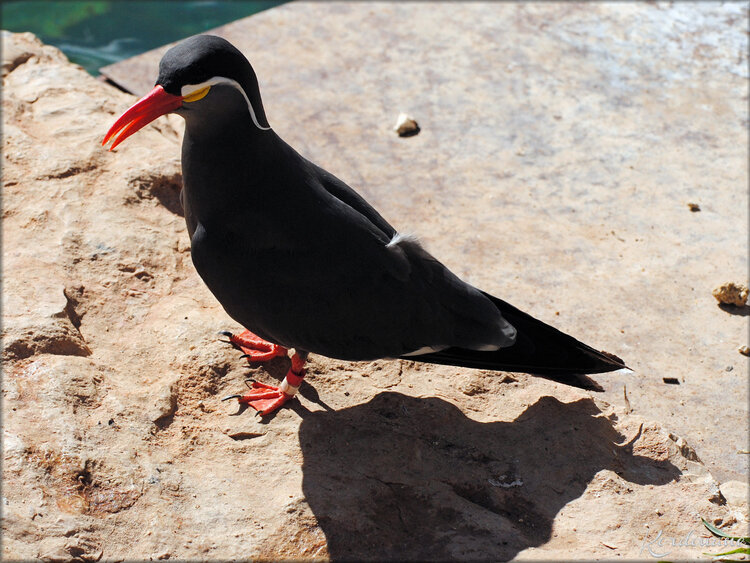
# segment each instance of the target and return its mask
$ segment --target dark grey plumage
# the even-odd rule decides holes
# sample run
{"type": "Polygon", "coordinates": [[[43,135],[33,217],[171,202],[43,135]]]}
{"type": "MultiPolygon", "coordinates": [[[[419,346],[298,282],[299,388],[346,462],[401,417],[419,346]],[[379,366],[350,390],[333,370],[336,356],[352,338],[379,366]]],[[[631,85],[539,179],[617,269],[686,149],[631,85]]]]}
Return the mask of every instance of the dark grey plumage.
{"type": "Polygon", "coordinates": [[[173,110],[185,118],[186,128],[182,152],[184,188],[182,198],[196,270],[233,319],[270,342],[336,358],[356,360],[407,356],[414,360],[535,373],[589,389],[597,385],[579,374],[609,371],[625,367],[619,359],[597,351],[460,280],[413,239],[397,235],[396,230],[358,194],[333,175],[300,156],[268,126],[254,71],[241,52],[219,37],[196,36],[169,50],[161,61],[158,83],[173,96],[184,95],[183,87],[211,82],[209,94],[173,110]]]}

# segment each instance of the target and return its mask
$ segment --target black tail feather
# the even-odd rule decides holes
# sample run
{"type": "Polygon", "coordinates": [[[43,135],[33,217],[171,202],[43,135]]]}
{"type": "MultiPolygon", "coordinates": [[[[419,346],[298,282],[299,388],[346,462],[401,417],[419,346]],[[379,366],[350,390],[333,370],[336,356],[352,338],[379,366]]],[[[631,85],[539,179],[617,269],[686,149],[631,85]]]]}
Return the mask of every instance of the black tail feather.
{"type": "Polygon", "coordinates": [[[627,367],[621,359],[609,353],[596,350],[568,335],[536,319],[505,302],[497,298],[485,293],[500,310],[504,318],[517,329],[517,339],[515,345],[494,351],[478,351],[459,348],[449,348],[442,351],[404,358],[412,360],[465,367],[528,373],[577,387],[598,391],[603,390],[597,383],[584,375],[609,372],[627,367]]]}

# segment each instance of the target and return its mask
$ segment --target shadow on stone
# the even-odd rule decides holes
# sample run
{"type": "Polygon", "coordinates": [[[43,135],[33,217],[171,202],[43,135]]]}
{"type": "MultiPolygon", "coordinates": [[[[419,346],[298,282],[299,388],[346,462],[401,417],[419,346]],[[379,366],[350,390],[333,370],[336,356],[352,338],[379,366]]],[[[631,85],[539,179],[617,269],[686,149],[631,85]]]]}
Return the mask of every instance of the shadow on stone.
{"type": "Polygon", "coordinates": [[[164,174],[157,172],[138,175],[128,180],[135,193],[127,199],[125,203],[139,203],[144,200],[157,199],[159,203],[172,213],[184,218],[184,212],[180,198],[180,194],[182,187],[182,177],[180,173],[170,173],[164,174]]]}
{"type": "Polygon", "coordinates": [[[750,315],[750,306],[747,305],[741,306],[720,303],[718,306],[721,310],[732,315],[745,317],[750,315]]]}
{"type": "Polygon", "coordinates": [[[303,492],[327,539],[330,556],[335,560],[383,560],[510,559],[523,549],[545,543],[550,539],[553,519],[563,506],[582,495],[589,481],[602,469],[610,469],[632,483],[662,485],[674,480],[681,472],[671,463],[634,455],[630,445],[619,445],[626,441],[589,398],[566,404],[551,397],[543,397],[512,422],[479,423],[468,418],[452,404],[437,398],[419,399],[385,391],[366,404],[339,411],[304,413],[299,435],[303,454],[303,492]]]}

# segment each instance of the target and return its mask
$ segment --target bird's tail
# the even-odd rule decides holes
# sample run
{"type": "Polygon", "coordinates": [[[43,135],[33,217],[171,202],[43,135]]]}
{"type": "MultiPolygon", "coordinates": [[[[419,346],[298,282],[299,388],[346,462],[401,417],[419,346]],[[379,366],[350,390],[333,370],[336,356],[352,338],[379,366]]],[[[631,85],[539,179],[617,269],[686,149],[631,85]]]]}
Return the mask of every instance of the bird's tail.
{"type": "Polygon", "coordinates": [[[479,351],[460,348],[449,348],[441,351],[405,358],[411,360],[433,363],[494,370],[520,372],[536,375],[573,386],[602,392],[600,385],[583,374],[603,373],[627,368],[623,361],[615,355],[596,350],[568,335],[536,319],[505,302],[486,293],[484,294],[497,306],[504,318],[517,329],[517,338],[514,345],[494,351],[479,351]]]}

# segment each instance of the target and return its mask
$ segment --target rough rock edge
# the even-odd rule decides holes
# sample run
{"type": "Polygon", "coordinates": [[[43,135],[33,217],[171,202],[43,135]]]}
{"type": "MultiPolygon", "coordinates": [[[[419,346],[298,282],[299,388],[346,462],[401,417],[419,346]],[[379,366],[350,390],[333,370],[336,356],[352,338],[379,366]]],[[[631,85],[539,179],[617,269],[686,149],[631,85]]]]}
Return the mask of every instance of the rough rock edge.
{"type": "Polygon", "coordinates": [[[67,57],[56,47],[42,43],[34,34],[29,32],[21,33],[12,33],[2,29],[2,74],[3,78],[20,66],[31,60],[49,62],[69,63],[67,57]]]}

